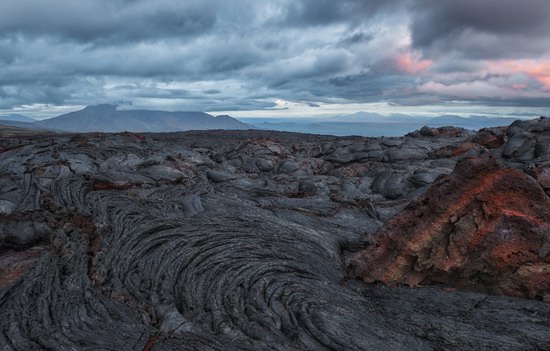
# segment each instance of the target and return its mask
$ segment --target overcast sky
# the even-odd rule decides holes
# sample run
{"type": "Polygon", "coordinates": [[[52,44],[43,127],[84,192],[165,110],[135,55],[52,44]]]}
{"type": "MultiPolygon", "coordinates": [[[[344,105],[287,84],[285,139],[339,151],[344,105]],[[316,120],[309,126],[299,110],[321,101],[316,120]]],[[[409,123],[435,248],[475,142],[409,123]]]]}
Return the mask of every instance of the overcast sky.
{"type": "Polygon", "coordinates": [[[242,116],[293,116],[344,113],[360,111],[434,113],[444,112],[493,113],[529,112],[542,113],[550,110],[550,0],[544,0],[153,0],[0,0],[0,112],[18,112],[36,117],[52,115],[97,103],[118,103],[133,108],[210,111],[242,116]]]}

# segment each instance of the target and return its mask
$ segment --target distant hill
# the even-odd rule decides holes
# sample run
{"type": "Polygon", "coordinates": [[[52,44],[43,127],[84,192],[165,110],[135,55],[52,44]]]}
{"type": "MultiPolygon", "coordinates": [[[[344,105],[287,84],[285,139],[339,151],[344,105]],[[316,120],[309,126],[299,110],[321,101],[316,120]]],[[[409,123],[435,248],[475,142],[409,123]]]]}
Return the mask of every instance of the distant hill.
{"type": "Polygon", "coordinates": [[[5,121],[11,121],[24,122],[31,123],[37,121],[31,118],[18,114],[2,114],[4,115],[0,115],[0,120],[5,121]]]}
{"type": "Polygon", "coordinates": [[[253,129],[254,127],[226,115],[216,117],[203,112],[176,112],[145,110],[118,110],[116,105],[96,105],[87,107],[81,110],[69,113],[56,117],[34,123],[46,129],[75,132],[120,132],[124,131],[141,132],[168,132],[194,130],[223,129],[253,129]]]}
{"type": "Polygon", "coordinates": [[[295,132],[342,136],[351,135],[357,135],[370,137],[389,136],[402,136],[426,125],[432,127],[453,126],[473,130],[489,127],[506,126],[519,118],[505,117],[490,117],[474,115],[467,117],[452,115],[444,115],[436,117],[401,114],[382,115],[375,113],[359,112],[349,115],[343,115],[326,118],[315,117],[307,118],[287,118],[283,119],[269,118],[250,118],[245,120],[260,129],[295,132]]]}
{"type": "Polygon", "coordinates": [[[361,111],[356,113],[346,115],[342,115],[334,117],[329,120],[332,122],[349,122],[353,123],[374,122],[383,122],[389,119],[387,117],[377,113],[363,112],[361,111]]]}
{"type": "Polygon", "coordinates": [[[20,128],[35,130],[43,130],[47,128],[45,128],[40,126],[35,123],[37,121],[33,120],[31,121],[33,122],[27,122],[12,120],[2,120],[1,118],[4,116],[0,116],[0,121],[0,125],[13,127],[20,128]]]}
{"type": "Polygon", "coordinates": [[[434,118],[427,122],[427,125],[434,127],[449,126],[453,126],[476,130],[483,128],[509,125],[514,122],[517,118],[499,117],[493,117],[477,116],[473,115],[467,118],[453,115],[446,115],[434,118]]]}

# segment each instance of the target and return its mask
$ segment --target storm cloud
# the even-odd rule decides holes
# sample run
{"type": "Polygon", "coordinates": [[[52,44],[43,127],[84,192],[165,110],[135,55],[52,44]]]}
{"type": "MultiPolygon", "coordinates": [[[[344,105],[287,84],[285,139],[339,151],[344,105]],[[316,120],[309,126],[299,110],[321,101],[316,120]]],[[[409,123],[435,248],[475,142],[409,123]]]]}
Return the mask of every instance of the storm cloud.
{"type": "Polygon", "coordinates": [[[451,51],[460,52],[464,57],[485,58],[510,58],[538,56],[547,53],[548,49],[550,29],[550,2],[543,0],[486,0],[482,1],[474,0],[448,1],[432,0],[417,0],[412,7],[412,21],[411,30],[413,43],[415,47],[423,50],[432,55],[444,55],[451,51]]]}
{"type": "Polygon", "coordinates": [[[331,104],[385,103],[391,106],[474,104],[489,106],[550,107],[550,3],[545,0],[447,0],[346,0],[342,1],[314,0],[155,1],[137,0],[5,0],[0,3],[0,109],[11,110],[34,106],[78,106],[90,104],[128,102],[143,108],[215,111],[236,111],[276,109],[280,101],[287,101],[315,109],[331,104]]]}

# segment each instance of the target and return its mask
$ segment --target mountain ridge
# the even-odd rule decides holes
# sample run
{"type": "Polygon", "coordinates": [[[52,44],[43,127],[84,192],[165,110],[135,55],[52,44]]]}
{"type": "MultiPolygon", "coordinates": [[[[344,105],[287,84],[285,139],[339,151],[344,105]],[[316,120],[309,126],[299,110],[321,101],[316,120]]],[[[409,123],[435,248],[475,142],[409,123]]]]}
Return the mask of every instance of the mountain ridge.
{"type": "Polygon", "coordinates": [[[204,112],[182,111],[132,110],[119,110],[117,105],[102,104],[88,106],[83,109],[48,119],[35,122],[35,124],[48,129],[73,132],[121,132],[125,131],[138,132],[167,132],[197,130],[220,129],[236,130],[241,129],[253,129],[254,127],[228,116],[215,117],[204,112]]]}

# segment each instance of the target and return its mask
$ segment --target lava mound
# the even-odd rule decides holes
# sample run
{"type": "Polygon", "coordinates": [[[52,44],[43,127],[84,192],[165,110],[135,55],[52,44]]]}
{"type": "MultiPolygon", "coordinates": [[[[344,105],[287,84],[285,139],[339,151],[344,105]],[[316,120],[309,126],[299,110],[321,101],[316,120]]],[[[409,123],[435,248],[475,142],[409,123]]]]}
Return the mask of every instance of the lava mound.
{"type": "Polygon", "coordinates": [[[380,281],[389,285],[405,284],[409,285],[442,284],[483,292],[539,299],[550,293],[550,200],[537,181],[517,169],[503,168],[488,152],[479,157],[465,159],[459,163],[453,173],[441,177],[424,193],[368,240],[369,246],[351,260],[352,271],[368,282],[380,281]]]}

